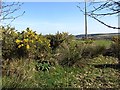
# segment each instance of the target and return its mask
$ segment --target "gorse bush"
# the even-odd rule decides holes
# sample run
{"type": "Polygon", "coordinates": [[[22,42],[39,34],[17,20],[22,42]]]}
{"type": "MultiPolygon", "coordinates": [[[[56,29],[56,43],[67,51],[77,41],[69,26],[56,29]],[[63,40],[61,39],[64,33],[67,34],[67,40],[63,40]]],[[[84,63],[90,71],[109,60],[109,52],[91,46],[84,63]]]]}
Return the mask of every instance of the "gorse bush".
{"type": "Polygon", "coordinates": [[[54,50],[60,46],[62,42],[67,41],[72,38],[73,38],[73,36],[68,34],[69,33],[62,32],[64,33],[61,33],[57,32],[56,35],[46,35],[47,39],[51,40],[50,41],[50,46],[52,49],[53,50],[54,50]]]}
{"type": "Polygon", "coordinates": [[[82,56],[84,58],[92,58],[96,57],[101,54],[103,54],[103,53],[105,50],[105,46],[93,45],[85,45],[83,49],[82,56]]]}
{"type": "Polygon", "coordinates": [[[9,59],[15,56],[16,56],[17,51],[16,53],[16,51],[17,49],[15,41],[18,36],[19,35],[15,32],[15,28],[6,27],[8,28],[1,27],[2,37],[2,55],[4,59],[10,58],[9,59]]]}
{"type": "Polygon", "coordinates": [[[57,53],[56,56],[57,59],[59,64],[63,66],[73,66],[76,62],[82,58],[81,53],[82,55],[82,45],[80,44],[76,44],[75,41],[70,41],[72,42],[66,43],[66,42],[61,45],[62,46],[58,48],[56,52],[57,53]]]}
{"type": "Polygon", "coordinates": [[[98,56],[102,54],[103,54],[104,50],[105,50],[105,46],[92,45],[88,44],[90,45],[86,44],[83,43],[79,44],[74,41],[69,42],[71,43],[63,43],[61,47],[58,49],[57,48],[56,57],[60,65],[65,66],[74,66],[75,63],[79,62],[83,59],[89,58],[93,58],[98,56]]]}
{"type": "Polygon", "coordinates": [[[94,41],[95,40],[89,39],[85,39],[84,42],[86,44],[92,44],[94,41]]]}
{"type": "MultiPolygon", "coordinates": [[[[34,32],[28,28],[27,28],[25,32],[24,30],[21,34],[20,32],[18,39],[16,39],[16,44],[17,42],[18,50],[21,52],[19,53],[23,53],[26,51],[28,55],[28,57],[33,57],[31,58],[35,57],[34,58],[36,57],[39,58],[44,57],[42,56],[46,53],[44,52],[49,52],[50,48],[50,44],[49,40],[45,38],[45,37],[40,34],[36,34],[36,32],[34,32]]],[[[26,54],[22,54],[24,55],[26,54]]]]}
{"type": "MultiPolygon", "coordinates": [[[[65,65],[72,66],[76,61],[81,59],[82,58],[92,58],[96,57],[101,54],[103,54],[104,51],[106,47],[104,46],[100,46],[93,43],[94,41],[89,39],[84,41],[84,42],[80,44],[79,41],[78,43],[74,37],[75,36],[70,35],[67,33],[59,33],[59,32],[55,35],[48,35],[44,36],[40,34],[38,34],[34,31],[33,31],[29,28],[28,28],[20,33],[14,30],[16,29],[8,27],[6,28],[2,27],[3,36],[2,41],[2,55],[4,59],[9,59],[14,57],[21,58],[28,58],[35,59],[38,63],[39,65],[39,62],[44,61],[52,62],[56,63],[56,62],[64,66],[65,65]]],[[[119,50],[117,48],[115,49],[112,49],[112,47],[115,48],[114,47],[115,43],[111,48],[111,49],[115,55],[118,55],[115,50],[119,50]]],[[[116,44],[117,46],[117,42],[115,42],[116,44]]],[[[117,40],[119,40],[118,38],[117,40]]]]}
{"type": "Polygon", "coordinates": [[[120,36],[118,34],[117,36],[113,36],[112,38],[112,42],[113,41],[117,43],[120,43],[120,36]]]}
{"type": "Polygon", "coordinates": [[[113,42],[112,43],[110,46],[109,51],[106,51],[107,54],[106,55],[108,54],[110,56],[117,57],[119,61],[120,64],[120,36],[119,35],[117,36],[113,36],[112,39],[113,42]]]}
{"type": "Polygon", "coordinates": [[[3,34],[2,45],[2,54],[3,58],[7,59],[8,58],[12,58],[12,56],[15,56],[20,58],[21,57],[31,58],[40,59],[46,57],[46,55],[49,55],[46,53],[49,53],[51,49],[50,46],[50,41],[42,35],[40,34],[36,34],[38,33],[34,32],[28,28],[24,31],[23,30],[20,34],[20,32],[16,32],[14,28],[7,27],[7,28],[2,27],[3,34]]]}

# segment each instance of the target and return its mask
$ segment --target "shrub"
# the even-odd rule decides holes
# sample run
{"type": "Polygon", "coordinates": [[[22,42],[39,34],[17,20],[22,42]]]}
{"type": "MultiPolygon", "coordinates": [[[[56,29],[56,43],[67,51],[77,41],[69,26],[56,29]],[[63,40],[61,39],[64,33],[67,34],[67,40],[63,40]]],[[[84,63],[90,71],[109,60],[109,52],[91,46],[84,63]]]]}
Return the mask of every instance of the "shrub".
{"type": "Polygon", "coordinates": [[[81,53],[82,55],[82,45],[80,44],[75,43],[75,41],[72,41],[68,43],[63,43],[61,47],[58,49],[57,48],[56,54],[57,52],[56,57],[57,59],[59,64],[63,66],[73,66],[74,64],[75,63],[82,58],[81,53]]]}
{"type": "Polygon", "coordinates": [[[45,58],[51,50],[50,45],[50,41],[42,35],[40,34],[36,34],[38,33],[34,32],[28,28],[24,31],[23,30],[20,34],[20,32],[16,32],[15,29],[16,28],[6,27],[8,28],[1,27],[3,35],[2,33],[2,55],[4,59],[8,59],[7,58],[9,59],[15,57],[19,58],[23,57],[28,58],[33,58],[38,59],[45,58]]]}
{"type": "Polygon", "coordinates": [[[120,36],[113,36],[112,39],[113,43],[111,45],[109,49],[109,51],[106,51],[106,55],[113,56],[113,57],[117,57],[119,61],[120,64],[120,36]]]}
{"type": "Polygon", "coordinates": [[[88,58],[93,58],[98,56],[102,54],[103,54],[104,50],[105,50],[105,46],[89,44],[79,43],[74,40],[70,40],[72,41],[68,43],[66,42],[62,43],[60,47],[56,50],[55,58],[57,59],[59,64],[63,66],[74,66],[75,63],[80,62],[80,61],[85,59],[88,58]]]}
{"type": "Polygon", "coordinates": [[[64,32],[62,33],[57,32],[56,35],[46,35],[47,39],[51,40],[50,41],[50,46],[52,49],[53,50],[54,50],[60,46],[62,42],[67,41],[72,38],[74,37],[71,35],[67,35],[69,34],[64,32]]]}
{"type": "Polygon", "coordinates": [[[48,71],[50,69],[51,65],[49,61],[40,61],[42,62],[38,62],[36,65],[36,70],[39,71],[48,71]]]}
{"type": "Polygon", "coordinates": [[[82,56],[84,58],[91,58],[99,56],[97,55],[103,54],[104,50],[105,50],[105,46],[101,46],[97,45],[93,46],[95,45],[85,45],[83,49],[82,56]]]}
{"type": "Polygon", "coordinates": [[[103,54],[105,56],[110,56],[118,58],[119,64],[120,62],[120,36],[113,36],[112,39],[113,42],[111,44],[109,48],[107,48],[103,54]]]}
{"type": "Polygon", "coordinates": [[[85,39],[84,42],[86,44],[91,44],[95,41],[92,39],[85,39]]]}
{"type": "Polygon", "coordinates": [[[110,49],[112,53],[111,55],[118,58],[119,62],[120,60],[120,43],[118,42],[116,42],[112,44],[111,45],[110,49]]]}
{"type": "MultiPolygon", "coordinates": [[[[36,34],[36,32],[34,32],[28,28],[26,30],[19,34],[19,36],[16,40],[16,43],[18,47],[18,53],[22,53],[27,52],[28,57],[31,58],[39,58],[43,57],[46,52],[49,52],[50,48],[50,46],[49,48],[50,44],[49,40],[45,38],[45,37],[40,34],[36,34]]],[[[26,54],[22,54],[25,55],[26,57],[26,54]]]]}
{"type": "Polygon", "coordinates": [[[14,28],[9,27],[3,28],[5,27],[1,27],[2,33],[2,57],[5,59],[9,59],[15,56],[16,56],[16,48],[17,50],[16,45],[15,41],[18,36],[18,34],[16,33],[14,28]]]}
{"type": "Polygon", "coordinates": [[[112,38],[112,42],[113,41],[117,43],[120,42],[120,36],[113,36],[112,38]]]}

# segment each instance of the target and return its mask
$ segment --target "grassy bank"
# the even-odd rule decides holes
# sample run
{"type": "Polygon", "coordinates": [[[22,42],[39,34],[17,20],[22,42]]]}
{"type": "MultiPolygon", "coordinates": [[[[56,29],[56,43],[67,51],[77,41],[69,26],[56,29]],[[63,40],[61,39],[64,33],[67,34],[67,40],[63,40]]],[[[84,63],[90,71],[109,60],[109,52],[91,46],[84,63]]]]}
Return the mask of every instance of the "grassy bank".
{"type": "Polygon", "coordinates": [[[17,69],[17,72],[12,74],[11,76],[3,76],[2,80],[3,82],[3,87],[7,88],[42,88],[40,87],[47,88],[56,88],[54,87],[60,88],[58,87],[67,88],[120,88],[119,83],[120,85],[120,80],[119,75],[120,75],[119,70],[120,69],[115,66],[118,63],[117,58],[109,57],[104,57],[100,55],[99,57],[93,59],[80,61],[85,63],[77,63],[78,65],[71,67],[63,67],[59,65],[53,66],[51,67],[49,71],[33,71],[35,70],[34,63],[31,61],[28,66],[23,62],[17,61],[21,64],[14,63],[16,62],[14,61],[10,64],[13,66],[12,69],[17,69]],[[108,66],[108,67],[104,65],[108,65],[110,64],[114,66],[112,67],[108,66]],[[102,66],[99,66],[100,65],[102,66]]]}

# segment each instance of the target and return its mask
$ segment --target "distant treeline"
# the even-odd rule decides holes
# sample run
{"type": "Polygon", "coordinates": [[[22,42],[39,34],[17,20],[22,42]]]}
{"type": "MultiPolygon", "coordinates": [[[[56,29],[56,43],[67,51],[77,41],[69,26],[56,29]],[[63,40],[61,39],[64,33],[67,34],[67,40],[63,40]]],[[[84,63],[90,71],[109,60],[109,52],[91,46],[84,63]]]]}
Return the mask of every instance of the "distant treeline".
{"type": "MultiPolygon", "coordinates": [[[[114,36],[120,35],[120,33],[107,33],[103,34],[88,34],[88,38],[95,39],[110,39],[114,36]]],[[[83,34],[79,35],[75,35],[76,38],[78,39],[82,39],[86,36],[83,34]]]]}

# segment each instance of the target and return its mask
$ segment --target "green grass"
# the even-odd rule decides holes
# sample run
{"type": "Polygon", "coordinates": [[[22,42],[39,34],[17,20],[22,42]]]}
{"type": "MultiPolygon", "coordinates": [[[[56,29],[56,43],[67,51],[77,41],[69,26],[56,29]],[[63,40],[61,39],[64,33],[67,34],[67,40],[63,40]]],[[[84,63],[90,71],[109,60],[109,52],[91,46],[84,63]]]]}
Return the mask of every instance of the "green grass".
{"type": "MultiPolygon", "coordinates": [[[[92,64],[92,62],[90,65],[86,65],[82,68],[74,67],[65,67],[63,68],[59,66],[55,67],[56,69],[50,72],[45,72],[47,73],[40,72],[38,73],[37,78],[39,77],[40,79],[38,80],[41,80],[41,78],[44,82],[45,87],[59,87],[76,88],[87,88],[85,87],[90,88],[118,88],[119,86],[120,81],[119,76],[120,75],[118,71],[118,70],[111,68],[102,68],[104,69],[99,68],[95,68],[92,64]]],[[[110,63],[111,62],[117,63],[117,60],[113,61],[113,59],[110,59],[110,63]]],[[[44,86],[42,84],[39,84],[39,86],[44,86]]],[[[109,61],[106,62],[109,63],[109,61]]],[[[95,62],[93,62],[94,64],[95,64],[95,62]]],[[[96,61],[96,65],[97,63],[96,61]]]]}
{"type": "MultiPolygon", "coordinates": [[[[28,76],[25,80],[22,80],[23,78],[16,77],[15,75],[9,76],[5,76],[2,78],[3,82],[3,86],[6,87],[12,87],[29,88],[56,88],[76,88],[120,88],[119,83],[120,85],[120,81],[119,74],[120,76],[119,69],[111,68],[112,67],[95,68],[94,65],[105,64],[113,64],[113,65],[118,63],[117,60],[117,58],[109,57],[104,57],[100,55],[100,56],[93,59],[85,60],[84,59],[85,65],[84,63],[82,67],[63,67],[59,65],[53,66],[51,67],[49,71],[44,71],[46,72],[40,71],[34,71],[34,74],[30,74],[32,73],[31,69],[35,68],[33,67],[25,69],[29,75],[28,76]]],[[[76,64],[80,64],[82,63],[78,63],[76,64]]],[[[33,63],[32,61],[31,63],[33,63]]]]}
{"type": "MultiPolygon", "coordinates": [[[[112,41],[110,40],[94,40],[93,43],[94,45],[98,45],[108,47],[112,44],[112,41]]],[[[82,40],[78,40],[77,38],[76,42],[78,43],[82,43],[86,41],[82,40]]]]}
{"type": "Polygon", "coordinates": [[[111,45],[112,41],[108,40],[96,40],[95,39],[94,44],[98,45],[102,46],[100,45],[108,47],[111,45]]]}
{"type": "Polygon", "coordinates": [[[118,59],[113,57],[108,56],[104,57],[106,56],[99,55],[99,57],[96,57],[92,59],[90,59],[88,63],[91,64],[97,64],[95,65],[104,64],[117,64],[118,63],[118,59]]]}

